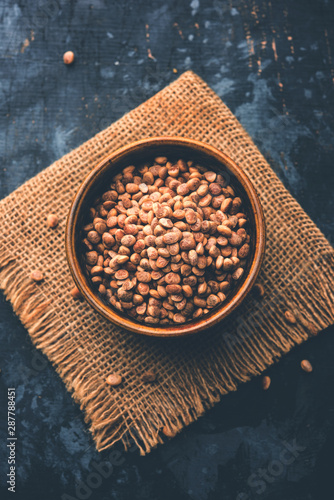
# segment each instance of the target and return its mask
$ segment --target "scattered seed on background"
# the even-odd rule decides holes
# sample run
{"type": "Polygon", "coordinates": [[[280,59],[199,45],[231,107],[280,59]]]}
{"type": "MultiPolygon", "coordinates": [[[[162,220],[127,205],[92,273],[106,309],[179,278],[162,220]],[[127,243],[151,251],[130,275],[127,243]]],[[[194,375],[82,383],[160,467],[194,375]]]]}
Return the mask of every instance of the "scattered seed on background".
{"type": "Polygon", "coordinates": [[[50,214],[47,217],[47,224],[50,228],[54,228],[57,227],[59,220],[57,216],[58,215],[50,214]]]}
{"type": "Polygon", "coordinates": [[[67,65],[69,65],[73,63],[75,57],[73,52],[72,51],[68,51],[64,53],[63,58],[63,62],[67,65]]]}
{"type": "Polygon", "coordinates": [[[256,283],[253,288],[253,291],[258,298],[262,298],[264,296],[265,290],[263,285],[259,283],[256,283]]]}
{"type": "Polygon", "coordinates": [[[155,381],[156,379],[156,374],[152,371],[147,371],[142,374],[142,381],[146,383],[151,383],[155,381]]]}
{"type": "Polygon", "coordinates": [[[82,297],[81,293],[77,287],[73,287],[70,292],[73,298],[77,300],[82,298],[82,297]]]}
{"type": "Polygon", "coordinates": [[[313,335],[316,336],[318,334],[318,330],[314,324],[310,322],[308,322],[307,327],[308,331],[313,335]]]}
{"type": "Polygon", "coordinates": [[[271,384],[271,378],[268,376],[264,376],[262,379],[262,386],[264,390],[268,390],[271,384]]]}
{"type": "Polygon", "coordinates": [[[305,372],[309,373],[313,371],[313,368],[311,363],[307,360],[302,360],[301,363],[301,367],[305,372]]]}
{"type": "Polygon", "coordinates": [[[295,324],[296,323],[296,319],[294,315],[291,311],[287,310],[288,311],[285,311],[284,315],[286,320],[291,324],[295,324]]]}

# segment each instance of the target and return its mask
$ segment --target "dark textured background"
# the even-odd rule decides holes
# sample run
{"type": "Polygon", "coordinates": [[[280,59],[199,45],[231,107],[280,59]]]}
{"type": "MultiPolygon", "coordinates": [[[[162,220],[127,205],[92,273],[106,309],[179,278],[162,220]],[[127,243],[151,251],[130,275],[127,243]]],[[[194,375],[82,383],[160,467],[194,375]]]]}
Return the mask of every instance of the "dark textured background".
{"type": "MultiPolygon", "coordinates": [[[[22,183],[165,86],[185,70],[192,69],[205,79],[237,116],[287,187],[332,242],[334,237],[333,192],[334,2],[327,0],[192,0],[184,1],[48,0],[44,1],[2,0],[0,4],[0,156],[0,197],[4,197],[22,183]],[[61,62],[65,50],[73,50],[76,55],[75,65],[68,67],[61,62]]],[[[108,479],[91,473],[109,454],[96,452],[82,415],[48,361],[34,349],[25,330],[2,295],[0,305],[1,370],[1,461],[0,482],[6,499],[7,452],[5,447],[7,387],[17,387],[17,494],[8,497],[29,500],[49,499],[150,500],[325,500],[334,498],[333,474],[334,424],[334,327],[291,352],[269,371],[273,383],[268,392],[262,392],[259,378],[239,388],[238,392],[224,397],[221,403],[171,441],[145,457],[121,452],[108,479]],[[279,461],[286,444],[297,443],[299,450],[288,465],[282,466],[279,461]],[[313,374],[302,373],[299,364],[302,358],[310,359],[314,366],[313,374]]]]}

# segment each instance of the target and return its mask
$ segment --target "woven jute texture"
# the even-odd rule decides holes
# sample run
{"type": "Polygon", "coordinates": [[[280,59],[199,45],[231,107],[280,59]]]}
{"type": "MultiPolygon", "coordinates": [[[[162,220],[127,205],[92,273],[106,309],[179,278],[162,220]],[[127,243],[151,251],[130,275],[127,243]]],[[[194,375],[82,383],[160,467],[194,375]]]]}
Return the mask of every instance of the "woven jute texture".
{"type": "Polygon", "coordinates": [[[260,373],[295,345],[333,323],[334,252],[324,236],[284,187],[235,117],[214,92],[194,73],[186,72],[180,78],[146,102],[27,182],[0,203],[0,282],[5,294],[28,331],[34,344],[45,353],[84,412],[98,450],[106,449],[121,439],[126,448],[134,439],[143,455],[164,439],[161,430],[165,425],[172,434],[192,422],[220,400],[221,396],[236,389],[239,384],[260,373]],[[267,252],[259,278],[265,289],[264,298],[258,299],[253,292],[231,317],[213,331],[188,338],[166,340],[137,336],[114,327],[100,316],[85,302],[74,301],[68,292],[73,286],[65,256],[64,230],[71,201],[83,178],[101,159],[114,150],[135,140],[158,135],[175,135],[202,140],[224,151],[249,175],[259,193],[265,214],[267,227],[267,252]],[[122,373],[124,382],[119,387],[110,389],[104,381],[110,372],[122,373]],[[153,368],[159,376],[154,384],[142,384],[141,373],[153,368]],[[46,227],[46,215],[57,212],[60,220],[59,226],[53,230],[46,227]],[[39,285],[28,278],[35,269],[42,270],[46,278],[39,285]],[[286,310],[292,311],[297,319],[295,324],[288,323],[284,316],[286,310]]]}

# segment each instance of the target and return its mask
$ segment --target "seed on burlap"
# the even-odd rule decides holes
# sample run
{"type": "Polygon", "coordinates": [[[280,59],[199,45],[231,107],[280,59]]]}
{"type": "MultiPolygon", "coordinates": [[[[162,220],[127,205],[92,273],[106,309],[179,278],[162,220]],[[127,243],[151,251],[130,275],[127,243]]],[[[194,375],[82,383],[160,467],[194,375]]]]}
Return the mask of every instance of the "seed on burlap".
{"type": "Polygon", "coordinates": [[[259,283],[256,283],[253,288],[253,291],[257,297],[262,298],[264,296],[265,290],[263,285],[259,283]]]}
{"type": "Polygon", "coordinates": [[[289,323],[294,324],[296,323],[296,319],[294,315],[291,311],[287,310],[286,310],[284,314],[285,318],[289,323]]]}
{"type": "Polygon", "coordinates": [[[44,278],[44,276],[42,272],[38,270],[36,270],[32,272],[30,276],[31,279],[36,282],[41,282],[44,278]]]}
{"type": "Polygon", "coordinates": [[[309,373],[313,371],[313,368],[311,362],[307,360],[302,360],[301,363],[301,367],[305,372],[309,373]]]}
{"type": "Polygon", "coordinates": [[[271,380],[269,376],[264,376],[262,379],[262,386],[264,390],[268,390],[271,384],[271,380]]]}
{"type": "Polygon", "coordinates": [[[53,214],[49,214],[47,217],[47,224],[50,228],[54,228],[57,227],[59,220],[57,215],[53,214]]]}
{"type": "Polygon", "coordinates": [[[175,437],[176,436],[176,432],[172,431],[169,427],[165,426],[164,426],[162,430],[163,433],[166,437],[171,438],[175,437]]]}
{"type": "Polygon", "coordinates": [[[106,383],[111,386],[114,387],[115,387],[121,384],[122,382],[122,376],[118,374],[112,373],[113,374],[109,374],[106,380],[106,383]]]}
{"type": "Polygon", "coordinates": [[[70,292],[71,296],[76,300],[78,300],[82,298],[82,296],[80,291],[76,286],[72,288],[70,292]]]}
{"type": "Polygon", "coordinates": [[[156,379],[156,373],[150,370],[145,372],[141,375],[141,377],[142,381],[146,383],[151,383],[155,381],[156,379]]]}

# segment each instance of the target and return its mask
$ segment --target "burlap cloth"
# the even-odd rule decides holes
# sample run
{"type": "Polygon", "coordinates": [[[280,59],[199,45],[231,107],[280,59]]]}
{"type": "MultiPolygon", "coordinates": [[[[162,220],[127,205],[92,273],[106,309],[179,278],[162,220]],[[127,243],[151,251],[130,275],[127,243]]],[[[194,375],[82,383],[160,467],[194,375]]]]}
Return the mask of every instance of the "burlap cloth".
{"type": "Polygon", "coordinates": [[[132,437],[143,454],[163,440],[161,430],[165,425],[173,434],[196,419],[228,392],[236,389],[238,384],[263,371],[284,353],[333,322],[334,253],[327,240],[281,183],[235,117],[214,92],[195,73],[186,72],[176,81],[143,104],[24,184],[0,203],[0,286],[28,331],[34,344],[46,354],[84,412],[98,450],[107,448],[120,439],[127,446],[132,437]],[[72,284],[64,249],[64,229],[71,200],[86,174],[105,156],[119,147],[138,139],[158,135],[177,135],[198,139],[214,145],[229,155],[247,172],[259,193],[265,213],[267,228],[267,249],[265,261],[259,279],[265,289],[265,296],[260,300],[252,293],[230,319],[217,327],[215,331],[188,338],[167,340],[142,337],[117,329],[102,318],[87,303],[74,301],[69,294],[72,284]],[[104,383],[109,372],[120,372],[124,378],[123,385],[111,389],[104,383]],[[141,373],[152,368],[159,374],[155,384],[142,384],[141,373]],[[47,229],[45,220],[48,213],[57,213],[61,223],[55,230],[47,229]],[[28,276],[35,268],[43,271],[46,279],[40,284],[33,283],[28,276]],[[288,323],[283,315],[286,310],[293,311],[297,319],[296,325],[288,323]]]}

